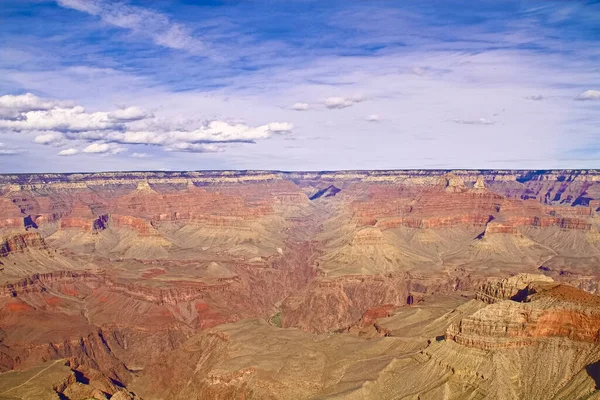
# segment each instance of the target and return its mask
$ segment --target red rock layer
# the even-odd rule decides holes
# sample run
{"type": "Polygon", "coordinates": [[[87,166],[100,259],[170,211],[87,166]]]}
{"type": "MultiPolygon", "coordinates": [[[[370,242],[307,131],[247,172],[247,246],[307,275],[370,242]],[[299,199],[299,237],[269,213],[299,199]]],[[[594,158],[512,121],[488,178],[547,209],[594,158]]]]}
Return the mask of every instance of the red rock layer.
{"type": "MultiPolygon", "coordinates": [[[[65,271],[38,274],[0,288],[0,324],[6,333],[2,343],[9,348],[0,349],[0,357],[7,366],[24,367],[58,357],[75,357],[79,359],[87,357],[95,344],[78,344],[82,338],[101,330],[104,343],[100,349],[126,363],[128,367],[141,367],[176,347],[192,333],[221,324],[251,317],[268,317],[272,312],[273,304],[298,290],[314,277],[315,270],[310,265],[311,245],[307,243],[291,243],[285,257],[275,257],[262,265],[238,263],[229,266],[233,277],[218,280],[215,284],[172,280],[159,283],[150,280],[113,277],[109,271],[100,273],[65,271]],[[46,323],[38,324],[43,317],[46,323]]],[[[94,356],[98,363],[97,368],[103,371],[113,368],[111,360],[94,356]]],[[[177,265],[178,261],[174,260],[170,264],[177,265]]]]}
{"type": "Polygon", "coordinates": [[[476,225],[485,225],[489,220],[491,215],[498,211],[501,200],[500,196],[487,192],[448,192],[439,188],[421,188],[415,187],[410,190],[400,190],[396,187],[386,187],[369,187],[370,193],[366,199],[355,201],[352,206],[356,217],[362,224],[369,225],[378,223],[378,226],[393,227],[402,225],[414,228],[430,228],[451,227],[459,224],[476,225]]]}
{"type": "Polygon", "coordinates": [[[13,253],[22,252],[29,248],[48,248],[39,233],[35,232],[28,232],[26,233],[10,235],[0,238],[0,256],[3,257],[13,253]]]}
{"type": "Polygon", "coordinates": [[[109,221],[111,225],[117,228],[125,228],[130,229],[134,231],[143,236],[154,236],[159,234],[153,226],[147,221],[141,218],[134,217],[125,215],[113,214],[109,216],[109,221]]]}
{"type": "Polygon", "coordinates": [[[473,347],[485,349],[520,346],[535,343],[536,339],[548,337],[564,337],[573,340],[588,342],[599,342],[600,312],[590,312],[590,310],[564,308],[557,306],[553,309],[536,309],[534,305],[520,303],[504,302],[494,304],[485,309],[469,317],[463,318],[459,326],[452,326],[447,333],[447,337],[461,344],[473,347]]]}
{"type": "Polygon", "coordinates": [[[405,277],[389,278],[370,276],[369,277],[341,278],[315,281],[301,292],[294,295],[286,300],[282,306],[282,323],[284,327],[298,327],[304,330],[316,332],[325,332],[335,330],[344,329],[360,319],[363,313],[369,309],[384,304],[406,304],[409,292],[409,285],[405,277]]]}
{"type": "Polygon", "coordinates": [[[471,315],[462,319],[459,324],[450,326],[446,334],[447,338],[467,346],[485,349],[530,345],[543,338],[562,337],[584,342],[600,342],[600,297],[587,293],[568,285],[552,283],[547,281],[530,283],[524,289],[522,285],[530,277],[521,277],[518,281],[512,278],[488,286],[478,297],[486,301],[493,299],[493,303],[471,315]],[[528,302],[520,302],[500,299],[522,297],[528,302]]]}

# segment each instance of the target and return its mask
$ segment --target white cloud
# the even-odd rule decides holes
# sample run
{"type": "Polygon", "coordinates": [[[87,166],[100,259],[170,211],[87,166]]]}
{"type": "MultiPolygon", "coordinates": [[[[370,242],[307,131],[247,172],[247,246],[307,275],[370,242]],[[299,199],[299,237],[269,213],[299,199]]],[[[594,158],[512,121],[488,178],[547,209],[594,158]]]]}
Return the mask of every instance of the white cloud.
{"type": "Polygon", "coordinates": [[[203,46],[201,42],[190,35],[184,27],[178,24],[173,24],[170,28],[154,37],[156,44],[175,49],[184,50],[188,49],[194,51],[198,51],[202,50],[203,46]]]}
{"type": "Polygon", "coordinates": [[[19,131],[24,130],[30,130],[79,131],[102,130],[119,128],[119,123],[110,118],[106,112],[86,113],[84,108],[80,106],[76,106],[72,108],[57,108],[45,111],[31,111],[20,114],[22,118],[12,120],[0,120],[0,128],[15,130],[19,131]]]}
{"type": "Polygon", "coordinates": [[[235,141],[253,141],[259,139],[264,139],[270,137],[274,133],[270,129],[269,125],[260,126],[256,128],[252,128],[246,125],[242,124],[231,125],[226,122],[220,121],[212,121],[206,126],[191,132],[178,132],[174,133],[175,137],[191,142],[198,142],[205,141],[212,142],[235,141]]]}
{"type": "Polygon", "coordinates": [[[472,120],[455,119],[452,121],[458,124],[475,125],[493,125],[496,123],[495,122],[485,118],[478,118],[480,119],[472,120]]]}
{"type": "Polygon", "coordinates": [[[79,150],[78,150],[74,148],[70,148],[62,150],[57,154],[60,156],[70,156],[75,155],[79,153],[79,150]]]}
{"type": "Polygon", "coordinates": [[[250,142],[261,139],[266,139],[270,137],[275,133],[289,132],[294,127],[290,124],[277,122],[264,125],[253,128],[244,124],[238,124],[232,125],[223,121],[211,121],[208,125],[190,132],[176,132],[170,133],[176,141],[199,142],[250,142]]]}
{"type": "Polygon", "coordinates": [[[423,76],[425,75],[427,71],[424,69],[420,67],[413,67],[411,70],[411,72],[415,75],[419,76],[423,76]]]}
{"type": "Polygon", "coordinates": [[[135,121],[144,119],[149,118],[153,116],[152,114],[138,107],[126,107],[128,108],[123,108],[109,113],[109,117],[117,121],[135,121]]]}
{"type": "Polygon", "coordinates": [[[58,144],[64,140],[64,136],[59,132],[49,132],[51,133],[42,134],[35,137],[34,142],[38,144],[48,145],[51,144],[58,144]]]}
{"type": "Polygon", "coordinates": [[[296,111],[305,111],[310,109],[310,104],[301,102],[297,102],[299,103],[295,103],[291,108],[296,111]]]}
{"type": "Polygon", "coordinates": [[[224,150],[222,148],[215,145],[207,144],[196,143],[180,142],[176,142],[165,147],[165,150],[171,152],[185,152],[202,153],[206,153],[219,152],[224,150]]]}
{"type": "Polygon", "coordinates": [[[382,119],[382,117],[378,114],[370,114],[364,119],[369,122],[380,122],[382,119]]]}
{"type": "Polygon", "coordinates": [[[75,105],[64,107],[67,103],[57,103],[39,98],[33,95],[8,97],[2,96],[0,100],[17,111],[17,118],[8,118],[0,116],[0,128],[15,132],[28,131],[39,132],[33,142],[44,145],[60,145],[71,142],[94,142],[83,149],[84,153],[116,154],[127,149],[122,144],[140,144],[160,146],[167,151],[207,152],[222,150],[199,144],[240,142],[253,143],[258,140],[267,139],[274,135],[292,132],[293,125],[286,122],[274,122],[254,127],[241,123],[233,124],[223,121],[200,122],[196,120],[189,120],[173,118],[159,118],[137,106],[123,108],[110,112],[101,111],[89,113],[81,106],[75,105]],[[31,108],[46,108],[48,109],[30,111],[31,108]],[[168,129],[175,127],[180,129],[168,129]]]}
{"type": "Polygon", "coordinates": [[[71,102],[47,100],[29,93],[22,95],[8,95],[0,97],[0,128],[18,131],[31,130],[71,132],[113,129],[122,129],[122,123],[139,120],[153,116],[138,107],[131,107],[109,112],[101,112],[87,113],[83,107],[76,105],[71,102]]]}
{"type": "Polygon", "coordinates": [[[23,152],[23,151],[17,148],[12,148],[5,145],[4,143],[0,142],[0,156],[3,155],[15,155],[23,152]]]}
{"type": "Polygon", "coordinates": [[[30,93],[28,93],[21,95],[8,95],[0,96],[0,119],[18,119],[23,112],[49,110],[58,107],[67,107],[72,106],[73,103],[62,101],[43,99],[36,96],[30,93]]]}
{"type": "Polygon", "coordinates": [[[94,15],[98,15],[101,11],[100,7],[98,6],[96,1],[92,0],[57,0],[58,4],[63,7],[75,9],[75,10],[88,13],[94,15]]]}
{"type": "Polygon", "coordinates": [[[128,150],[124,147],[122,147],[112,143],[92,143],[82,150],[86,153],[107,154],[117,154],[128,150]]]}
{"type": "Polygon", "coordinates": [[[598,90],[587,90],[579,94],[576,98],[576,100],[600,100],[600,91],[598,90]]]}
{"type": "Polygon", "coordinates": [[[329,97],[325,99],[325,107],[329,109],[341,109],[349,107],[360,102],[364,100],[361,96],[345,97],[339,97],[333,96],[335,97],[329,97]]]}
{"type": "Polygon", "coordinates": [[[57,107],[72,106],[71,102],[43,99],[30,93],[27,93],[22,95],[6,95],[0,96],[0,108],[6,108],[15,109],[21,111],[48,110],[57,107]]]}
{"type": "Polygon", "coordinates": [[[253,128],[244,124],[237,124],[233,125],[223,121],[212,121],[205,125],[195,130],[187,131],[174,131],[164,132],[142,131],[114,132],[103,135],[104,140],[125,144],[136,144],[159,145],[169,146],[172,148],[175,143],[200,143],[251,142],[268,138],[275,134],[290,132],[293,128],[293,124],[287,123],[276,122],[253,128]]]}
{"type": "Polygon", "coordinates": [[[58,5],[99,17],[104,22],[111,25],[130,30],[136,34],[149,37],[156,44],[164,47],[197,53],[205,49],[203,43],[192,35],[187,28],[180,24],[172,22],[166,15],[142,7],[126,5],[122,3],[113,3],[102,0],[57,0],[58,5]]]}
{"type": "Polygon", "coordinates": [[[284,133],[291,132],[294,126],[290,123],[280,122],[275,122],[267,125],[269,131],[275,133],[284,133]]]}

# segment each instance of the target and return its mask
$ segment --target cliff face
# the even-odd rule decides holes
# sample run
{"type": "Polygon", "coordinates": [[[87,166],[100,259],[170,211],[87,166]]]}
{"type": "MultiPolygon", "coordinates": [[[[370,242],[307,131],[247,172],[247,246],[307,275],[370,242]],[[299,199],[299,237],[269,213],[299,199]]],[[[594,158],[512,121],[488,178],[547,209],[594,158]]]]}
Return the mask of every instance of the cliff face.
{"type": "Polygon", "coordinates": [[[519,274],[511,277],[498,280],[499,279],[492,279],[481,286],[475,295],[477,299],[487,303],[491,304],[505,300],[512,300],[519,301],[525,299],[528,294],[527,290],[530,284],[534,282],[539,284],[543,282],[554,282],[553,279],[544,275],[536,274],[519,274]]]}
{"type": "Polygon", "coordinates": [[[28,233],[6,235],[0,238],[0,257],[5,257],[12,253],[16,253],[23,252],[28,249],[43,249],[47,248],[46,244],[38,232],[26,232],[28,233]]]}
{"type": "Polygon", "coordinates": [[[492,304],[461,320],[459,324],[450,326],[446,335],[457,343],[471,347],[486,349],[532,345],[545,338],[567,338],[574,341],[596,343],[600,341],[600,297],[592,295],[568,285],[557,283],[545,276],[525,275],[518,275],[511,278],[486,284],[476,297],[492,304]]]}

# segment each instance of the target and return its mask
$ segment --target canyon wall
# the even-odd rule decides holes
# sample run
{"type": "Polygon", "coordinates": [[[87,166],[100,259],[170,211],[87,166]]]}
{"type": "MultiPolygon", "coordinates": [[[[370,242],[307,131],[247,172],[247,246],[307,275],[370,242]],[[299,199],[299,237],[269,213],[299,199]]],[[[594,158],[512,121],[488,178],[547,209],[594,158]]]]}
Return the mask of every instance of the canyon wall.
{"type": "Polygon", "coordinates": [[[597,294],[600,256],[600,170],[534,171],[416,170],[400,171],[279,172],[273,171],[126,172],[109,173],[0,175],[0,367],[3,371],[36,367],[37,363],[65,358],[127,385],[142,371],[178,349],[199,333],[250,318],[259,318],[280,329],[297,328],[305,332],[350,334],[371,329],[371,336],[389,336],[393,331],[378,322],[440,294],[460,293],[488,306],[447,328],[446,337],[455,344],[475,349],[509,348],[533,343],[540,338],[558,338],[594,344],[600,327],[591,298],[574,301],[569,284],[597,294]],[[530,275],[508,278],[523,271],[530,275]]]}

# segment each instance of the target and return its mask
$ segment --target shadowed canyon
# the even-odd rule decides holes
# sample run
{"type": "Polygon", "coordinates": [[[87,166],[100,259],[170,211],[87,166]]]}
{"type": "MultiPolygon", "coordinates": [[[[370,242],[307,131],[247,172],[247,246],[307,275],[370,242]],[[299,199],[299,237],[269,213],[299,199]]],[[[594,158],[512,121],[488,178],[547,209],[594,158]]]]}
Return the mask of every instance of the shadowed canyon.
{"type": "Polygon", "coordinates": [[[600,399],[600,170],[517,171],[463,170],[287,172],[261,171],[147,172],[0,175],[0,399],[416,399],[600,399]]]}

